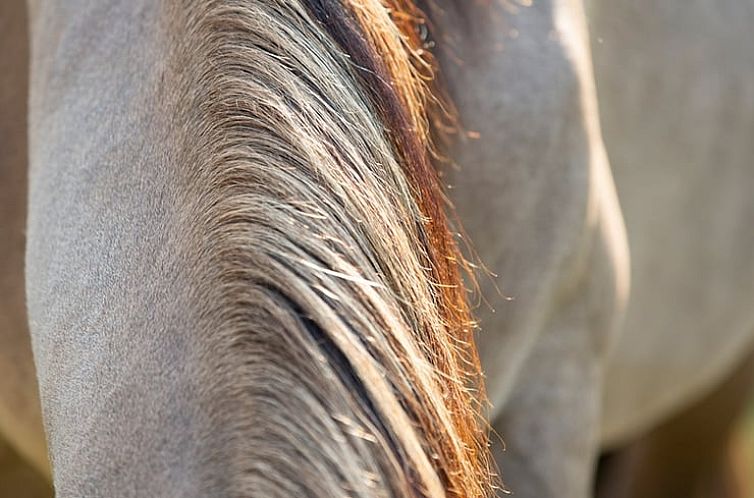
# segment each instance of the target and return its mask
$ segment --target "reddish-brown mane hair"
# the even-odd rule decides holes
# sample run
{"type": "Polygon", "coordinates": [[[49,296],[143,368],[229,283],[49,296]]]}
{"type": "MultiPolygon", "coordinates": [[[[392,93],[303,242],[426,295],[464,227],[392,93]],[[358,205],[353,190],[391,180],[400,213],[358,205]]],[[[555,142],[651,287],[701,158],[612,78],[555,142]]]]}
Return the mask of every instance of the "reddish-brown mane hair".
{"type": "Polygon", "coordinates": [[[438,448],[443,456],[444,472],[449,494],[460,496],[482,496],[490,485],[490,465],[485,438],[480,432],[480,408],[483,398],[483,385],[480,365],[474,342],[474,328],[460,271],[465,264],[450,230],[443,193],[436,168],[431,160],[430,123],[446,118],[430,114],[442,112],[438,96],[433,94],[435,63],[422,38],[428,27],[423,13],[412,0],[345,1],[309,0],[313,10],[338,42],[352,57],[371,99],[391,133],[392,143],[413,188],[413,193],[425,218],[423,230],[427,237],[422,241],[427,250],[429,277],[436,287],[439,308],[445,324],[443,337],[436,337],[432,330],[419,331],[427,345],[432,364],[444,378],[455,380],[443,385],[444,395],[456,427],[460,441],[449,441],[431,419],[421,420],[426,431],[443,444],[438,448]]]}

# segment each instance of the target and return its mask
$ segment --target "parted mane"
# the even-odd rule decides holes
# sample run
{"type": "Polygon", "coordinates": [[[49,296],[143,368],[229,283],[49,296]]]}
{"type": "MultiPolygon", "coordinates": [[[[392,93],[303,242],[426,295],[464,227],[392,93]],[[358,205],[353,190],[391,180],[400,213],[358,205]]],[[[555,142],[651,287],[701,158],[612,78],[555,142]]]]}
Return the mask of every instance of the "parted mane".
{"type": "Polygon", "coordinates": [[[482,497],[492,491],[486,434],[481,421],[482,381],[460,269],[462,262],[448,224],[442,190],[430,158],[431,61],[420,45],[421,14],[408,0],[189,0],[174,5],[176,97],[181,101],[182,151],[193,209],[187,215],[195,248],[188,258],[204,282],[195,290],[207,305],[201,326],[213,344],[202,359],[218,380],[205,386],[224,408],[211,414],[232,435],[218,451],[227,461],[233,477],[228,484],[236,496],[430,496],[482,497]]]}

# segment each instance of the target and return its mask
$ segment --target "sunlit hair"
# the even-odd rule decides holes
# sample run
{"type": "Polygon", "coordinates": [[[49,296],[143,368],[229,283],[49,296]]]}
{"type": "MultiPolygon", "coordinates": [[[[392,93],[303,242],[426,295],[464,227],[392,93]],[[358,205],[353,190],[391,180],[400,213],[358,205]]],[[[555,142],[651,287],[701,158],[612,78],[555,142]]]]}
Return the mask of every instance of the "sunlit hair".
{"type": "Polygon", "coordinates": [[[462,263],[446,218],[443,196],[429,153],[432,63],[421,48],[421,13],[406,0],[290,0],[224,1],[187,1],[174,11],[176,95],[183,109],[182,160],[195,195],[189,198],[193,248],[187,259],[205,284],[194,290],[206,305],[200,327],[212,337],[214,352],[203,359],[222,381],[210,386],[220,408],[212,416],[235,434],[222,451],[231,454],[232,487],[240,496],[427,496],[482,497],[492,493],[487,441],[480,414],[483,397],[479,363],[473,343],[473,329],[459,270],[462,263]]]}

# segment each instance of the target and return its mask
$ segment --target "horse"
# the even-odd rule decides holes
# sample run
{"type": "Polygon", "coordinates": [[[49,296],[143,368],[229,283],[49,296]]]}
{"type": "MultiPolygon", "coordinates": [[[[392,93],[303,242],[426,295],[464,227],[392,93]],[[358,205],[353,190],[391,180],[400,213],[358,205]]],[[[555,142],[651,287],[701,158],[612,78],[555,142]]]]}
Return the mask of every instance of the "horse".
{"type": "Polygon", "coordinates": [[[630,483],[617,490],[608,483],[600,483],[606,496],[735,496],[735,490],[709,489],[725,470],[727,438],[751,391],[750,358],[754,336],[754,312],[749,302],[754,292],[754,246],[751,166],[754,62],[748,52],[754,11],[750,3],[651,2],[597,1],[481,2],[436,12],[447,38],[438,43],[441,73],[472,137],[457,142],[449,153],[460,165],[449,180],[451,194],[472,243],[493,276],[479,281],[491,306],[480,305],[476,313],[481,325],[479,348],[492,407],[491,424],[506,442],[493,447],[505,484],[519,497],[584,496],[593,495],[595,462],[600,452],[629,452],[617,480],[630,483]]]}
{"type": "MultiPolygon", "coordinates": [[[[2,360],[19,380],[0,380],[0,430],[20,452],[48,473],[23,307],[20,242],[26,226],[26,302],[56,494],[64,496],[486,496],[508,489],[522,497],[591,497],[598,453],[628,444],[721,385],[751,349],[752,234],[744,229],[752,217],[749,134],[754,97],[745,82],[754,72],[745,51],[752,8],[729,0],[713,7],[697,2],[673,9],[633,2],[501,1],[249,0],[30,2],[29,213],[23,224],[26,125],[22,119],[3,120],[16,153],[4,157],[3,199],[9,299],[0,310],[9,320],[2,360]],[[468,310],[469,268],[477,267],[479,333],[468,310]],[[483,416],[494,431],[488,444],[483,416]],[[724,175],[708,169],[713,158],[724,175]]],[[[25,115],[23,51],[15,54],[2,96],[16,117],[25,115]]],[[[14,13],[9,42],[23,37],[23,4],[14,13]]],[[[650,481],[658,497],[678,483],[650,481]]],[[[734,391],[746,392],[749,375],[734,391]]]]}
{"type": "Polygon", "coordinates": [[[481,496],[489,480],[480,415],[481,382],[455,249],[429,155],[426,107],[430,105],[419,53],[379,2],[139,2],[31,4],[30,171],[26,282],[29,318],[56,491],[59,496],[250,496],[481,496]],[[104,36],[93,51],[84,33],[104,36]]]}

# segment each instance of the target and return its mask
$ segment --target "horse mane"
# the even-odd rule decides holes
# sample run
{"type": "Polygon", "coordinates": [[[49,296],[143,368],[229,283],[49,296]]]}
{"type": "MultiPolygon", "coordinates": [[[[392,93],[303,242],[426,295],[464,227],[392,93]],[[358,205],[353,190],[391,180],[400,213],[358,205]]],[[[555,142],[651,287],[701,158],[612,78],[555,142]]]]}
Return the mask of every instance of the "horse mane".
{"type": "Polygon", "coordinates": [[[430,125],[434,99],[431,89],[432,62],[421,46],[422,15],[410,0],[186,0],[172,7],[175,88],[173,97],[181,103],[181,163],[185,165],[193,252],[186,257],[203,283],[192,290],[204,305],[201,327],[211,342],[202,358],[215,381],[203,386],[223,409],[209,410],[210,417],[229,434],[217,452],[227,456],[233,496],[374,496],[483,497],[492,491],[486,431],[482,419],[483,388],[460,266],[464,265],[451,232],[441,186],[431,160],[430,125]]]}

